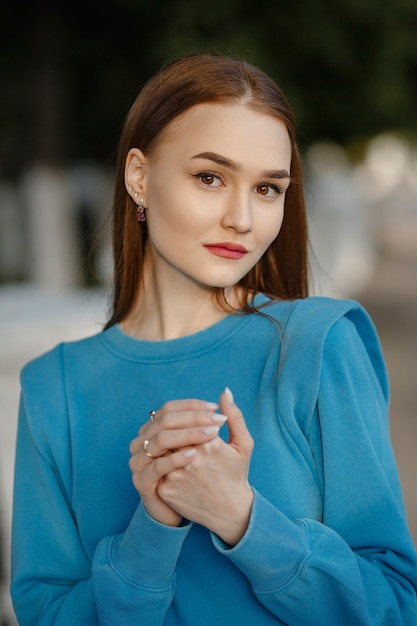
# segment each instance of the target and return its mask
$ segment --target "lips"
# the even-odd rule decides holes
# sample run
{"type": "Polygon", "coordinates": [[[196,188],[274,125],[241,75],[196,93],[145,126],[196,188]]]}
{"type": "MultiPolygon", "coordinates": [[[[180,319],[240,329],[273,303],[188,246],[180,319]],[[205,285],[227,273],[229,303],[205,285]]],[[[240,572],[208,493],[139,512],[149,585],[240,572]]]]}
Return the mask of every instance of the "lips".
{"type": "Polygon", "coordinates": [[[244,246],[230,242],[219,242],[221,243],[209,244],[205,244],[204,247],[212,254],[223,258],[234,259],[239,259],[246,255],[248,251],[244,246]]]}

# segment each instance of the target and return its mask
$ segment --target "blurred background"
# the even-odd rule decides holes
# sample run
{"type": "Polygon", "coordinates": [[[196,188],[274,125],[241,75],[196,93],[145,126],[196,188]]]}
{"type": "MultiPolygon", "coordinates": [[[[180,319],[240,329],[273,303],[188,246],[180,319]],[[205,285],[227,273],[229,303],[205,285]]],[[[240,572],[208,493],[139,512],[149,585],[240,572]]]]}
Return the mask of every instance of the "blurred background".
{"type": "Polygon", "coordinates": [[[417,539],[416,457],[417,437],[417,386],[414,380],[417,365],[417,13],[415,0],[295,0],[291,3],[280,0],[213,0],[209,4],[186,0],[120,0],[24,3],[18,0],[2,8],[0,48],[1,95],[0,118],[0,513],[1,552],[0,625],[14,623],[8,593],[12,477],[19,387],[18,372],[25,362],[60,341],[84,336],[100,329],[107,316],[107,292],[110,276],[110,251],[106,221],[111,205],[113,171],[118,138],[123,120],[140,87],[165,61],[185,53],[218,52],[232,54],[260,66],[280,84],[294,108],[299,128],[299,141],[304,163],[311,246],[311,290],[314,294],[356,298],[370,311],[380,335],[392,383],[391,428],[412,534],[417,539]]]}

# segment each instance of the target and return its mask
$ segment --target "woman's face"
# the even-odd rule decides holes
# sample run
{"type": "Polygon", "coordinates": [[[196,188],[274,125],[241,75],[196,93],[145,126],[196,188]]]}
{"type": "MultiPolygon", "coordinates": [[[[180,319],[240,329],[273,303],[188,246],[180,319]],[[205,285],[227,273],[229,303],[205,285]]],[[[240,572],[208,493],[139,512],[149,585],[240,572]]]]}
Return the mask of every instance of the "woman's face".
{"type": "Polygon", "coordinates": [[[250,109],[243,105],[205,103],[193,107],[177,118],[168,126],[152,158],[143,162],[143,195],[147,209],[148,246],[146,254],[151,263],[153,275],[171,286],[202,289],[217,287],[229,288],[235,285],[257,262],[278,234],[283,220],[285,192],[290,182],[291,145],[285,125],[276,118],[250,109]]]}

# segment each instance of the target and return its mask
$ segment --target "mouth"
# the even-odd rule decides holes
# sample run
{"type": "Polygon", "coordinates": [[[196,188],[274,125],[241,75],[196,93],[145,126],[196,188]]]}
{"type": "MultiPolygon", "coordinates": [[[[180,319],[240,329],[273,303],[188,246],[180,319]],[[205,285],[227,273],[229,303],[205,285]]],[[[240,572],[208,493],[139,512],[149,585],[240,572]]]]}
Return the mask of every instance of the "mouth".
{"type": "Polygon", "coordinates": [[[221,243],[209,244],[205,244],[204,246],[208,252],[212,254],[223,258],[234,259],[239,259],[246,255],[248,251],[244,246],[230,242],[219,242],[221,243]]]}

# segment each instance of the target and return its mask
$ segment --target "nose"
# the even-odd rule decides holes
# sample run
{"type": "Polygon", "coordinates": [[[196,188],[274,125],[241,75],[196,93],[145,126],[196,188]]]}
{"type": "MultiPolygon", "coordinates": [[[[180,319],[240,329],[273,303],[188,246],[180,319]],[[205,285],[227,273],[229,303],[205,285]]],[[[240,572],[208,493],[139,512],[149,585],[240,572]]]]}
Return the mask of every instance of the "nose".
{"type": "Polygon", "coordinates": [[[250,195],[246,192],[242,190],[230,194],[225,203],[222,224],[224,228],[236,230],[238,232],[243,233],[251,231],[253,226],[252,215],[252,208],[250,195]]]}

